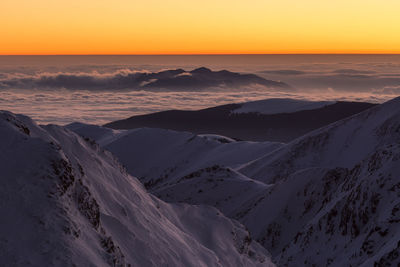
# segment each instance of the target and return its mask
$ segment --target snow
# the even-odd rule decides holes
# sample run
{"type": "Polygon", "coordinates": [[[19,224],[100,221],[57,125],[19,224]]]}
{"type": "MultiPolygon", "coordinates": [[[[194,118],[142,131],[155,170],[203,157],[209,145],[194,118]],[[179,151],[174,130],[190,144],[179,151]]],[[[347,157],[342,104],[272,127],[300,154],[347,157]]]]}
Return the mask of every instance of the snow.
{"type": "Polygon", "coordinates": [[[45,126],[38,126],[27,117],[6,112],[0,112],[0,200],[1,221],[0,236],[0,256],[5,266],[156,266],[164,265],[179,266],[272,266],[266,250],[250,238],[248,233],[241,224],[227,218],[214,208],[203,206],[192,206],[185,204],[168,204],[147,193],[139,181],[127,173],[114,156],[89,140],[85,140],[65,128],[53,125],[45,126]]]}
{"type": "Polygon", "coordinates": [[[399,251],[397,244],[400,239],[400,233],[397,226],[399,205],[398,196],[400,148],[400,97],[382,105],[310,133],[236,170],[252,178],[272,185],[265,192],[263,198],[254,198],[248,205],[247,212],[237,217],[264,246],[270,251],[278,265],[296,266],[300,263],[320,266],[329,263],[333,266],[353,265],[358,266],[370,266],[377,262],[396,262],[400,261],[390,256],[399,251]]]}
{"type": "Polygon", "coordinates": [[[196,135],[191,133],[149,128],[116,131],[102,127],[76,123],[67,127],[73,131],[53,125],[39,126],[26,117],[5,112],[0,115],[0,174],[0,206],[5,226],[0,228],[0,256],[9,265],[62,265],[107,266],[113,261],[141,266],[169,265],[174,266],[271,266],[269,254],[278,266],[383,266],[397,265],[400,261],[400,199],[400,97],[388,102],[312,132],[287,144],[246,142],[215,135],[196,135]]]}
{"type": "Polygon", "coordinates": [[[369,154],[388,142],[393,142],[391,136],[380,136],[380,132],[385,131],[390,122],[397,123],[400,119],[400,97],[387,102],[383,105],[377,106],[365,111],[312,132],[304,136],[299,138],[271,153],[267,154],[263,157],[242,167],[240,171],[245,174],[256,179],[269,183],[286,176],[287,173],[291,172],[295,169],[299,169],[313,167],[341,167],[352,168],[369,154]]]}
{"type": "Polygon", "coordinates": [[[257,113],[269,115],[271,114],[290,113],[306,110],[310,110],[317,109],[330,105],[335,104],[337,101],[312,101],[295,99],[285,98],[273,98],[269,99],[250,102],[243,103],[241,107],[232,111],[232,113],[257,113]]]}
{"type": "MultiPolygon", "coordinates": [[[[138,129],[104,146],[127,164],[129,172],[137,172],[144,175],[141,179],[142,183],[157,182],[148,186],[151,192],[162,199],[172,203],[206,204],[218,208],[223,214],[244,224],[254,238],[270,252],[275,263],[284,266],[362,266],[398,264],[400,233],[398,226],[400,219],[400,203],[398,198],[400,191],[400,97],[386,103],[312,132],[288,144],[284,144],[244,143],[233,141],[218,143],[219,137],[201,136],[158,129],[138,129]],[[143,161],[136,165],[128,160],[129,156],[138,160],[143,157],[143,161]]],[[[84,126],[79,131],[91,126],[84,126]]]]}
{"type": "Polygon", "coordinates": [[[127,169],[129,173],[139,178],[145,184],[154,184],[152,190],[163,185],[163,180],[168,183],[198,170],[204,168],[214,165],[218,165],[236,168],[242,165],[282,146],[282,143],[266,142],[258,142],[236,141],[227,137],[216,135],[197,135],[187,132],[182,132],[153,128],[144,128],[122,131],[117,136],[110,129],[92,125],[80,124],[80,127],[71,127],[71,129],[82,136],[93,139],[116,156],[127,169]],[[107,135],[97,134],[107,132],[107,135]]]}

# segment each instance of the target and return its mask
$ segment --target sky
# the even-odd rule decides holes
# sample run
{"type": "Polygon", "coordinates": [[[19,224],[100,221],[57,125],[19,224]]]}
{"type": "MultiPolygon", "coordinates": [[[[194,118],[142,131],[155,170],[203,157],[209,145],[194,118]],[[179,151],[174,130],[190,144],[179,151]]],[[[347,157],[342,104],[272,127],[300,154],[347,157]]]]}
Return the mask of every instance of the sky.
{"type": "Polygon", "coordinates": [[[0,0],[0,55],[42,54],[258,54],[281,53],[400,53],[400,1],[394,0],[262,0],[135,0],[0,0]]]}

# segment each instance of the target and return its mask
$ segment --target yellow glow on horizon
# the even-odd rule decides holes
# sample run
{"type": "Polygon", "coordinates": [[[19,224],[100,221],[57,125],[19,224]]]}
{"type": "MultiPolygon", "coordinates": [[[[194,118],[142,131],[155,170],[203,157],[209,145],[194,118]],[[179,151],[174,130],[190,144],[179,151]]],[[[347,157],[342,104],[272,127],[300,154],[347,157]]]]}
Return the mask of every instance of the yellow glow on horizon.
{"type": "Polygon", "coordinates": [[[400,53],[400,0],[333,0],[329,1],[313,0],[282,0],[278,1],[256,0],[205,0],[201,1],[189,0],[148,0],[144,1],[126,0],[35,0],[0,0],[0,54],[253,54],[276,53],[400,53]]]}

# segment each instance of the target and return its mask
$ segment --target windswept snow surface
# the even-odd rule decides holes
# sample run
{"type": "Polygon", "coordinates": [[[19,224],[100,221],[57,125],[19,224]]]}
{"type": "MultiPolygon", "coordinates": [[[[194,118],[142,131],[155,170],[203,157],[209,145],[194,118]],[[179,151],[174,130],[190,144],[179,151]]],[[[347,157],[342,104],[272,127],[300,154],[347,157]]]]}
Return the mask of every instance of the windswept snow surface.
{"type": "Polygon", "coordinates": [[[256,179],[273,185],[259,198],[248,203],[248,208],[236,216],[264,246],[270,250],[278,265],[296,266],[299,264],[321,266],[327,265],[338,266],[397,266],[400,262],[400,233],[399,229],[400,213],[400,98],[396,98],[379,106],[311,133],[249,164],[238,171],[256,179]],[[258,223],[261,218],[263,223],[258,223]]]}
{"type": "MultiPolygon", "coordinates": [[[[114,152],[119,157],[139,157],[145,153],[147,167],[135,166],[147,176],[142,180],[154,194],[169,202],[177,202],[213,205],[229,217],[237,219],[246,226],[253,237],[271,252],[274,261],[280,266],[397,266],[400,262],[400,199],[400,97],[312,132],[285,145],[278,145],[255,159],[243,156],[258,144],[244,145],[240,150],[230,150],[223,161],[213,152],[202,154],[206,146],[201,140],[202,136],[193,136],[196,146],[190,146],[189,134],[161,130],[141,129],[143,137],[135,136],[120,138],[115,142],[122,142],[114,152]],[[160,162],[165,163],[161,169],[170,168],[171,172],[155,170],[160,162]],[[250,159],[248,163],[241,163],[245,158],[250,159]],[[129,147],[130,142],[136,142],[135,146],[129,147]],[[234,163],[230,159],[242,159],[234,163]]],[[[227,142],[220,147],[236,144],[227,142]]]]}
{"type": "Polygon", "coordinates": [[[223,216],[217,209],[204,206],[192,206],[185,204],[168,204],[147,193],[138,180],[128,174],[111,153],[107,152],[89,140],[85,140],[67,129],[55,125],[39,126],[27,117],[6,112],[0,112],[0,209],[1,213],[0,244],[0,257],[2,265],[7,266],[261,266],[272,266],[266,250],[252,239],[242,225],[223,216]]]}
{"type": "Polygon", "coordinates": [[[270,99],[262,100],[243,103],[240,108],[233,110],[232,113],[251,113],[270,114],[291,113],[304,110],[309,110],[318,109],[326,106],[331,105],[336,103],[336,101],[312,101],[296,99],[284,98],[272,98],[270,99]]]}
{"type": "Polygon", "coordinates": [[[258,158],[265,154],[282,146],[282,143],[266,142],[257,142],[237,141],[223,136],[215,135],[197,135],[187,132],[179,132],[168,130],[153,128],[144,128],[129,130],[123,130],[117,131],[98,126],[74,123],[67,127],[84,137],[92,139],[99,143],[103,147],[113,153],[127,169],[129,173],[139,178],[149,189],[154,190],[192,173],[200,169],[216,165],[232,168],[237,168],[250,161],[258,158]]]}
{"type": "Polygon", "coordinates": [[[395,138],[398,133],[396,128],[391,124],[397,124],[400,120],[400,98],[396,98],[381,105],[374,107],[363,112],[314,131],[282,147],[273,153],[270,153],[241,169],[240,171],[249,176],[268,183],[274,182],[282,177],[286,177],[288,174],[298,170],[313,167],[341,167],[352,168],[367,156],[383,146],[395,142],[395,138]]]}

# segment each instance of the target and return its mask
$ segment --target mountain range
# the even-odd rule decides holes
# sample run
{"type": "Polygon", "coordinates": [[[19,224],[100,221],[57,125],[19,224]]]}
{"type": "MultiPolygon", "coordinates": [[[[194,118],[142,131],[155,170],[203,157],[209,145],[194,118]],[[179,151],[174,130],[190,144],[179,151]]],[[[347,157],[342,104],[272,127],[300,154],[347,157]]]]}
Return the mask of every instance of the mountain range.
{"type": "MultiPolygon", "coordinates": [[[[38,125],[28,117],[4,111],[0,113],[0,210],[2,214],[0,233],[0,257],[6,266],[244,266],[360,266],[397,266],[400,262],[400,120],[400,97],[379,105],[374,105],[284,143],[271,141],[243,141],[212,133],[203,134],[155,128],[143,128],[120,130],[94,125],[74,123],[64,127],[53,125],[38,125]]],[[[306,103],[307,108],[297,102],[289,109],[291,113],[307,112],[331,107],[341,102],[306,103]]],[[[232,114],[257,110],[262,115],[283,111],[278,107],[260,109],[258,105],[236,106],[232,114]]]]}
{"type": "Polygon", "coordinates": [[[128,174],[113,155],[92,142],[88,142],[65,128],[53,125],[39,126],[27,117],[6,112],[0,112],[0,174],[0,209],[1,213],[0,244],[1,265],[6,266],[204,266],[272,266],[268,252],[256,242],[252,240],[246,229],[237,221],[226,218],[215,208],[204,206],[193,206],[185,204],[168,204],[148,193],[137,179],[128,174]]]}
{"type": "Polygon", "coordinates": [[[144,90],[162,90],[185,91],[201,90],[212,88],[239,88],[243,86],[261,86],[261,89],[277,89],[285,91],[293,91],[294,89],[286,83],[278,81],[268,80],[254,74],[232,72],[227,70],[213,71],[205,67],[201,67],[190,71],[179,69],[162,70],[157,72],[122,70],[112,73],[87,73],[83,72],[59,73],[47,73],[31,75],[20,75],[2,78],[0,76],[0,88],[26,88],[30,89],[35,88],[63,88],[73,90],[78,90],[82,89],[87,90],[125,90],[129,89],[144,90]]]}
{"type": "Polygon", "coordinates": [[[238,140],[288,142],[305,134],[311,131],[360,112],[376,105],[371,103],[357,102],[333,101],[311,101],[292,99],[281,99],[277,98],[234,104],[230,104],[199,110],[192,111],[184,110],[173,110],[165,111],[143,115],[138,115],[125,119],[109,123],[103,126],[115,129],[132,129],[145,127],[169,129],[179,131],[187,131],[199,134],[216,134],[230,137],[238,140]]]}
{"type": "Polygon", "coordinates": [[[400,234],[398,226],[400,213],[400,175],[400,97],[313,131],[286,144],[269,142],[258,143],[234,140],[223,136],[201,135],[156,129],[115,130],[104,128],[95,129],[89,125],[71,125],[78,134],[99,140],[102,146],[116,155],[132,174],[136,175],[152,194],[170,203],[204,204],[216,207],[225,215],[242,223],[249,231],[252,237],[271,253],[273,262],[280,266],[396,266],[400,261],[400,234]],[[135,164],[136,160],[143,157],[143,162],[135,164]],[[94,136],[103,131],[101,138],[94,136]],[[145,153],[141,146],[148,148],[145,153]]]}

